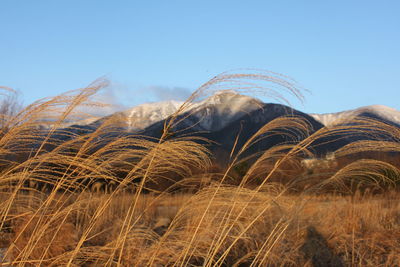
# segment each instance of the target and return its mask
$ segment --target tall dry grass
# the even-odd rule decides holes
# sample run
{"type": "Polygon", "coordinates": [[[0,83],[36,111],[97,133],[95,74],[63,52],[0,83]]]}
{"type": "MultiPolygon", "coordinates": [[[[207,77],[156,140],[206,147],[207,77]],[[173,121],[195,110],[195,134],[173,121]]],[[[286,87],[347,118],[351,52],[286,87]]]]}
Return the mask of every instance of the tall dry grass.
{"type": "Polygon", "coordinates": [[[231,160],[224,168],[213,165],[213,157],[204,144],[207,140],[196,137],[169,135],[176,124],[190,113],[192,104],[219,89],[233,89],[240,92],[263,92],[275,99],[286,101],[280,91],[286,91],[302,99],[301,91],[295,81],[275,73],[262,71],[251,73],[223,73],[203,85],[166,121],[161,138],[157,139],[135,135],[120,135],[119,121],[111,116],[95,129],[86,131],[78,127],[65,128],[66,122],[86,117],[84,106],[101,108],[102,104],[93,101],[93,97],[106,83],[100,80],[85,88],[36,102],[15,114],[3,114],[3,130],[0,141],[0,201],[0,254],[2,265],[29,266],[269,266],[281,265],[338,266],[347,265],[392,266],[399,265],[400,219],[396,188],[400,176],[396,161],[355,156],[374,151],[398,153],[400,134],[398,128],[365,118],[331,128],[323,128],[315,132],[306,120],[293,116],[278,118],[265,125],[241,147],[232,146],[231,160]],[[337,159],[345,159],[335,166],[309,173],[301,165],[301,159],[315,157],[311,146],[317,141],[335,137],[339,133],[364,133],[370,140],[352,143],[335,152],[337,159]],[[277,145],[259,154],[248,157],[246,151],[269,135],[286,135],[292,141],[277,145]],[[375,189],[387,192],[383,195],[374,195],[375,189]],[[239,168],[245,162],[251,162],[246,168],[239,168]],[[93,193],[94,188],[106,191],[93,193]]]}

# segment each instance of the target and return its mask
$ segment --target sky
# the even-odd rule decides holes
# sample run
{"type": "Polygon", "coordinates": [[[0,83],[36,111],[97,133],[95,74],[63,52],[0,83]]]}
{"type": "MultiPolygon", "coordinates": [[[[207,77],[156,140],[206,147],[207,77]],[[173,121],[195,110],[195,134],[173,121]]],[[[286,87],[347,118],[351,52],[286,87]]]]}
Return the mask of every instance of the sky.
{"type": "MultiPolygon", "coordinates": [[[[107,101],[129,107],[145,102],[164,100],[171,98],[182,99],[213,77],[225,71],[247,68],[270,70],[290,76],[310,92],[305,93],[305,104],[289,98],[295,108],[308,113],[323,113],[336,112],[374,104],[386,105],[400,110],[400,15],[400,1],[339,0],[331,1],[286,0],[276,1],[205,1],[166,1],[36,0],[0,0],[0,85],[18,90],[25,105],[44,97],[54,96],[70,90],[84,87],[100,77],[110,79],[110,85],[104,94],[107,101]]],[[[264,97],[264,102],[274,102],[264,97]]]]}

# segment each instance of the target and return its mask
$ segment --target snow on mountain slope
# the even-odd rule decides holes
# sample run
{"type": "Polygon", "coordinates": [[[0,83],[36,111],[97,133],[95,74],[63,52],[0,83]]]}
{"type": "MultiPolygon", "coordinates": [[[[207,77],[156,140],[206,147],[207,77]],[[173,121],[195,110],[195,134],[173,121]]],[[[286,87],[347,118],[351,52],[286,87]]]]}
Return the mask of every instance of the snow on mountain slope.
{"type": "MultiPolygon", "coordinates": [[[[185,111],[190,113],[197,117],[200,121],[195,125],[201,130],[218,130],[245,113],[248,113],[262,106],[262,102],[254,98],[248,96],[242,95],[230,90],[225,90],[223,91],[219,91],[202,101],[191,103],[185,111]]],[[[170,100],[172,101],[167,101],[141,104],[130,109],[116,114],[113,116],[118,116],[119,120],[123,120],[126,126],[129,131],[141,130],[157,122],[165,119],[177,111],[184,102],[170,100]]]]}
{"type": "Polygon", "coordinates": [[[242,95],[230,90],[223,91],[219,91],[214,94],[203,101],[194,104],[191,108],[190,112],[198,118],[199,122],[197,126],[199,130],[216,131],[225,127],[226,125],[247,113],[248,113],[262,107],[262,102],[254,98],[248,96],[242,95]]]}
{"type": "Polygon", "coordinates": [[[129,130],[143,129],[152,124],[162,120],[166,118],[176,112],[183,103],[179,101],[174,101],[167,101],[152,103],[147,103],[136,106],[121,113],[126,117],[126,124],[129,130]]]}
{"type": "Polygon", "coordinates": [[[382,105],[371,105],[369,106],[361,107],[356,109],[340,112],[335,113],[319,114],[309,114],[314,118],[319,121],[326,126],[332,126],[351,119],[357,116],[368,113],[373,114],[386,120],[394,123],[400,125],[400,111],[390,107],[382,105]]]}
{"type": "MultiPolygon", "coordinates": [[[[257,99],[249,96],[243,95],[231,90],[222,90],[215,93],[202,101],[190,103],[184,112],[191,112],[192,118],[196,118],[193,127],[199,131],[217,131],[223,128],[230,123],[240,117],[262,107],[264,103],[257,99]]],[[[177,111],[184,102],[180,101],[169,100],[160,102],[148,103],[142,104],[121,112],[115,113],[109,116],[117,119],[129,131],[133,131],[142,130],[151,125],[165,119],[177,111]]],[[[350,110],[336,113],[318,114],[309,114],[316,120],[327,126],[331,126],[361,115],[369,114],[396,124],[400,126],[400,111],[383,105],[372,105],[350,110]]],[[[93,126],[100,125],[105,118],[102,118],[91,124],[93,126]]],[[[75,124],[85,125],[85,122],[78,122],[75,124]]],[[[269,113],[274,111],[265,111],[269,113]]]]}
{"type": "MultiPolygon", "coordinates": [[[[246,113],[249,113],[263,106],[263,102],[255,98],[249,96],[243,95],[231,90],[222,90],[215,93],[202,101],[191,103],[186,110],[199,119],[195,126],[197,130],[215,131],[223,128],[228,124],[246,113]]],[[[133,131],[143,129],[157,122],[165,119],[177,111],[184,102],[171,100],[160,102],[142,104],[120,113],[119,114],[125,122],[128,130],[133,131]]],[[[373,114],[386,120],[394,123],[400,125],[400,111],[383,105],[373,105],[336,113],[318,114],[309,114],[316,120],[327,126],[334,125],[366,113],[373,114]]]]}

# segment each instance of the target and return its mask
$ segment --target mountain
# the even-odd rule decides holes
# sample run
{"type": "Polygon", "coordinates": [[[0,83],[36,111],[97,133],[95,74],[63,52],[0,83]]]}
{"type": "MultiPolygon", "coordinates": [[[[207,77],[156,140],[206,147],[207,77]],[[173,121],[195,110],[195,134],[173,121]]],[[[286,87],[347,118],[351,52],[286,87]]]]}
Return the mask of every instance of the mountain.
{"type": "MultiPolygon", "coordinates": [[[[193,120],[195,115],[196,125],[190,125],[193,123],[187,120],[187,124],[192,126],[197,130],[201,130],[214,131],[222,128],[231,121],[243,115],[243,113],[251,111],[262,106],[262,102],[249,96],[241,95],[229,90],[219,91],[202,101],[190,103],[185,110],[186,114],[192,114],[189,120],[193,120]]],[[[124,111],[115,113],[109,116],[100,119],[90,124],[91,126],[95,128],[106,120],[112,120],[122,128],[129,132],[137,132],[145,129],[150,126],[166,119],[178,110],[185,102],[169,100],[171,101],[165,101],[153,103],[145,103],[124,111]]]]}
{"type": "Polygon", "coordinates": [[[351,126],[351,130],[345,131],[339,131],[334,134],[332,134],[328,137],[321,138],[313,143],[313,146],[317,154],[326,154],[327,152],[334,151],[346,145],[357,141],[366,140],[382,140],[398,142],[398,139],[390,133],[382,131],[377,132],[375,127],[369,127],[362,123],[361,120],[355,121],[358,119],[371,119],[389,125],[400,128],[400,111],[383,105],[372,105],[350,110],[336,113],[324,114],[309,114],[314,118],[325,125],[327,127],[333,129],[334,126],[351,126]]]}
{"type": "MultiPolygon", "coordinates": [[[[237,148],[241,147],[245,142],[263,126],[274,119],[285,116],[294,116],[305,120],[310,126],[310,134],[325,126],[330,127],[337,125],[349,125],[351,119],[362,116],[379,120],[386,123],[400,127],[400,111],[384,106],[379,105],[369,106],[343,112],[327,114],[307,114],[286,106],[278,104],[268,104],[249,96],[239,94],[233,91],[225,90],[220,91],[201,101],[192,103],[176,117],[175,126],[168,130],[171,136],[197,136],[206,138],[211,141],[210,149],[214,152],[224,151],[223,154],[228,154],[236,141],[236,137],[240,134],[237,140],[237,148]]],[[[110,121],[113,127],[103,132],[100,139],[109,141],[120,136],[135,135],[139,133],[144,136],[159,138],[163,131],[165,123],[169,121],[171,117],[181,106],[184,102],[174,101],[165,101],[161,102],[142,104],[122,112],[118,112],[95,120],[79,121],[72,125],[69,121],[69,126],[59,129],[53,133],[53,138],[59,140],[67,140],[79,135],[92,132],[105,122],[110,121]]],[[[365,134],[354,133],[350,134],[341,132],[333,136],[314,142],[315,152],[321,156],[351,142],[368,138],[365,134]]],[[[251,149],[249,153],[266,149],[276,144],[293,141],[282,135],[273,135],[265,138],[251,149]]],[[[299,132],[293,137],[297,141],[302,140],[305,136],[299,132]]],[[[288,133],[288,129],[283,129],[279,131],[288,133]]]]}
{"type": "Polygon", "coordinates": [[[335,113],[319,114],[309,114],[314,118],[326,126],[332,126],[345,123],[354,118],[363,116],[364,117],[380,120],[387,123],[394,125],[400,126],[400,111],[393,108],[382,105],[371,105],[369,106],[361,107],[356,109],[340,112],[335,113]]]}
{"type": "MultiPolygon", "coordinates": [[[[231,122],[247,113],[251,112],[262,107],[265,103],[253,97],[242,95],[230,90],[217,91],[218,92],[202,101],[193,103],[189,107],[186,111],[191,113],[201,119],[195,127],[198,130],[216,131],[221,129],[231,122]]],[[[145,128],[165,119],[177,111],[184,102],[171,100],[159,102],[142,104],[122,112],[118,112],[112,115],[116,121],[120,121],[127,131],[133,131],[144,130],[145,128]]],[[[309,115],[326,127],[332,126],[345,123],[357,117],[366,117],[379,120],[392,125],[400,126],[400,111],[390,107],[382,105],[372,105],[335,113],[317,114],[313,113],[309,115]]],[[[104,118],[96,121],[91,123],[98,124],[104,121],[104,118]]],[[[83,121],[78,125],[86,125],[83,121]]]]}
{"type": "MultiPolygon", "coordinates": [[[[400,128],[400,112],[391,108],[377,105],[364,107],[353,110],[329,114],[307,114],[287,106],[279,104],[265,103],[258,99],[231,91],[220,91],[201,101],[190,103],[186,103],[175,101],[169,101],[142,104],[127,110],[102,117],[75,121],[69,120],[50,132],[48,128],[43,127],[30,131],[29,136],[35,136],[27,140],[17,140],[9,147],[16,152],[0,155],[0,166],[7,166],[8,162],[28,158],[38,150],[49,151],[56,149],[72,155],[80,150],[84,141],[92,142],[83,153],[90,154],[97,152],[107,153],[118,152],[128,146],[135,149],[142,149],[133,143],[125,142],[120,146],[111,146],[111,149],[99,150],[121,137],[133,138],[140,143],[144,139],[157,140],[166,131],[165,140],[177,137],[186,137],[206,146],[212,154],[214,163],[220,166],[226,166],[232,158],[262,127],[274,124],[275,126],[262,134],[241,155],[241,159],[247,159],[248,155],[254,161],[262,152],[279,144],[286,144],[295,145],[325,126],[335,134],[315,140],[306,148],[312,151],[318,157],[323,157],[352,142],[362,140],[370,140],[374,138],[372,130],[355,123],[350,120],[359,117],[366,117],[375,119],[400,128]],[[335,131],[334,125],[352,125],[352,131],[335,131]],[[307,131],[297,130],[289,124],[298,126],[302,125],[307,131]],[[86,135],[97,131],[95,136],[86,135]],[[182,112],[181,107],[184,103],[186,107],[182,112]],[[166,130],[165,125],[172,125],[166,130]],[[175,116],[170,115],[176,114],[179,109],[179,114],[175,116]],[[144,138],[139,141],[135,138],[144,138]],[[72,139],[71,143],[65,142],[72,139]],[[64,146],[60,144],[69,144],[64,146]]],[[[132,166],[127,163],[116,162],[110,168],[119,178],[124,178],[132,166]]],[[[153,188],[167,187],[180,176],[166,177],[165,182],[156,182],[153,188]]],[[[53,165],[49,164],[49,168],[55,172],[64,173],[63,168],[71,168],[61,164],[53,165]]],[[[388,135],[382,134],[376,136],[399,142],[388,135]]],[[[242,166],[246,167],[251,162],[247,161],[242,166]]],[[[51,125],[51,121],[47,121],[47,125],[51,125]]]]}
{"type": "MultiPolygon", "coordinates": [[[[221,161],[225,161],[236,141],[237,135],[237,150],[243,146],[245,142],[267,123],[277,118],[291,116],[302,119],[310,125],[310,134],[324,126],[311,116],[286,106],[278,104],[268,104],[249,96],[239,94],[233,91],[220,91],[201,101],[192,103],[181,113],[177,116],[173,127],[169,130],[171,135],[200,137],[207,138],[210,142],[205,143],[212,152],[219,153],[221,161]]],[[[137,135],[160,138],[166,123],[170,120],[172,116],[184,102],[170,101],[143,104],[122,112],[118,112],[86,124],[79,123],[57,130],[52,134],[52,138],[61,142],[68,140],[82,134],[93,132],[105,122],[112,122],[113,127],[101,134],[97,140],[103,140],[98,144],[98,148],[121,136],[137,135]]],[[[298,141],[305,138],[304,133],[289,130],[282,126],[275,131],[286,132],[288,135],[276,134],[269,136],[263,136],[262,140],[248,150],[248,154],[264,150],[277,144],[298,141]],[[288,137],[289,133],[292,134],[292,139],[288,137]]]]}
{"type": "MultiPolygon", "coordinates": [[[[247,113],[251,112],[262,107],[265,103],[255,98],[249,96],[241,95],[234,91],[228,90],[222,90],[207,98],[202,101],[191,103],[186,110],[201,119],[194,127],[198,130],[216,131],[221,129],[231,122],[247,113]]],[[[180,101],[169,100],[160,102],[147,103],[136,106],[124,111],[115,113],[104,117],[97,116],[77,121],[67,121],[62,123],[58,128],[64,128],[71,127],[96,129],[105,121],[110,119],[121,128],[129,132],[138,132],[156,123],[164,120],[177,111],[184,102],[180,101]]],[[[376,119],[392,125],[400,126],[400,111],[393,108],[382,105],[372,105],[350,110],[334,113],[319,114],[311,113],[310,116],[323,125],[328,127],[345,123],[360,116],[376,119]]],[[[49,128],[53,124],[45,123],[42,128],[49,128]]]]}
{"type": "MultiPolygon", "coordinates": [[[[209,146],[212,152],[219,153],[219,159],[225,161],[237,139],[236,151],[242,147],[247,140],[266,124],[277,118],[290,116],[302,119],[309,124],[311,133],[323,127],[323,125],[310,116],[306,114],[286,106],[278,104],[270,104],[264,103],[257,99],[251,97],[238,94],[231,91],[222,91],[193,106],[190,110],[180,115],[176,119],[177,123],[170,129],[171,134],[175,135],[203,137],[213,142],[209,146]]],[[[299,141],[305,138],[304,133],[291,129],[292,138],[281,134],[273,134],[269,136],[264,135],[261,141],[259,142],[248,151],[249,154],[267,149],[277,144],[287,142],[299,141]]],[[[168,119],[168,118],[148,127],[143,131],[143,135],[159,138],[168,119]]],[[[283,126],[273,129],[277,132],[289,134],[289,130],[283,126]]]]}

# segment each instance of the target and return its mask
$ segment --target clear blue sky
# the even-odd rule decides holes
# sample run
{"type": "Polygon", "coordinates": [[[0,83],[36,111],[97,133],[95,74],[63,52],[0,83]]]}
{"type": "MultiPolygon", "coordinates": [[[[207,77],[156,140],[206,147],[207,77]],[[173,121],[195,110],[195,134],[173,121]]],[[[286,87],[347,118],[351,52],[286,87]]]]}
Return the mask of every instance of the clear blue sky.
{"type": "Polygon", "coordinates": [[[214,76],[224,71],[239,68],[254,68],[265,69],[285,74],[295,79],[313,93],[306,95],[305,105],[294,102],[294,107],[307,112],[334,112],[372,104],[381,104],[400,109],[400,1],[338,1],[233,1],[165,1],[35,0],[0,0],[0,85],[11,87],[20,91],[26,104],[43,97],[54,95],[88,85],[92,80],[105,75],[113,82],[113,97],[127,106],[164,98],[170,95],[184,96],[214,76]]]}

